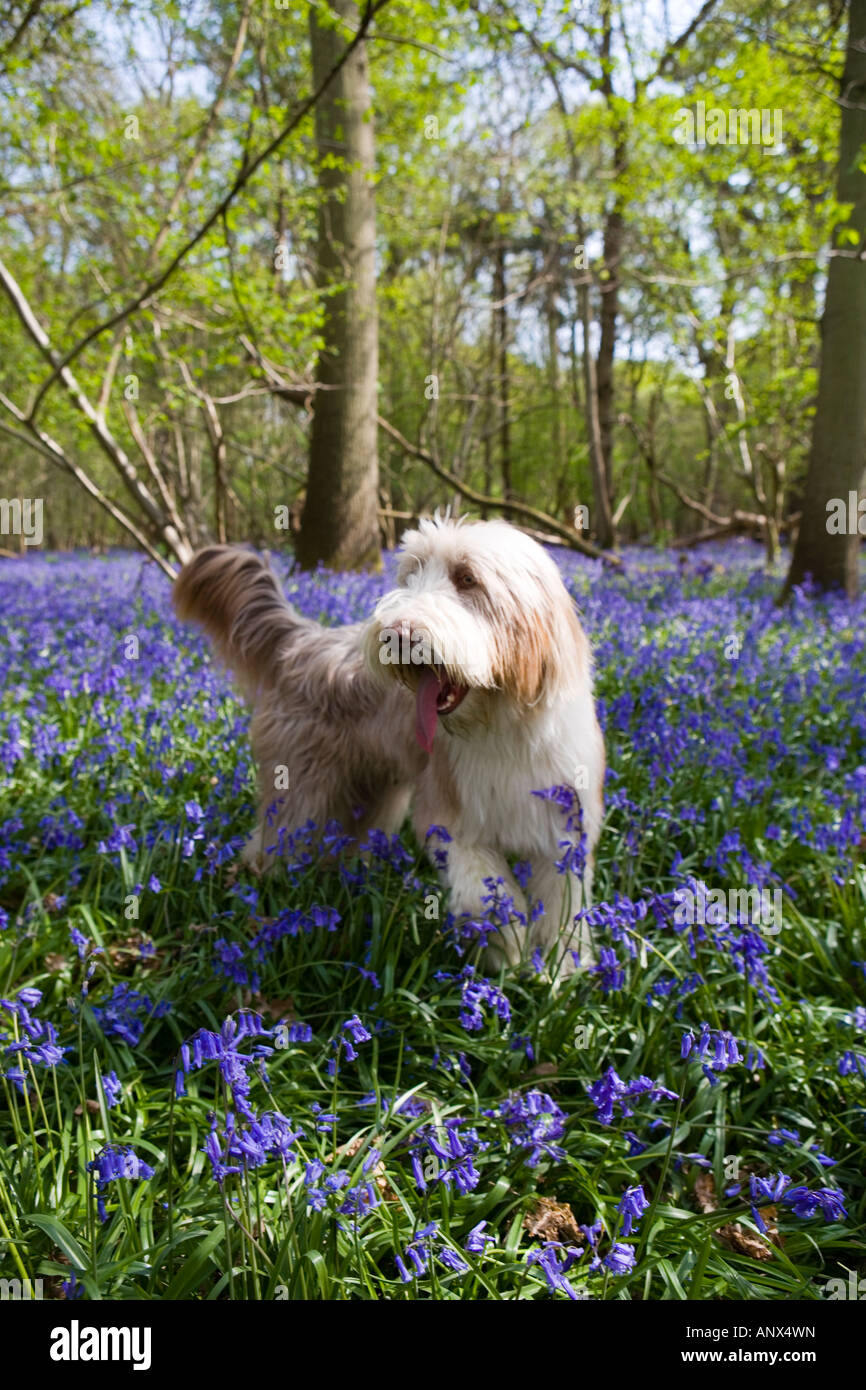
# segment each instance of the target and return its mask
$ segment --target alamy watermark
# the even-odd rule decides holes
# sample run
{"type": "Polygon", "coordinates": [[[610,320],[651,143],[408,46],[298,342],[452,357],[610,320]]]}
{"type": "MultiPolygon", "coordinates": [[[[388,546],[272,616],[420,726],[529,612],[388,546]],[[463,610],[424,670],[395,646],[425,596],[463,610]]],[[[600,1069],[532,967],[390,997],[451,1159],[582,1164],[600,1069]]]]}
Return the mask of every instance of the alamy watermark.
{"type": "Polygon", "coordinates": [[[704,101],[698,101],[694,109],[681,108],[675,113],[674,140],[678,143],[695,147],[706,145],[758,145],[776,152],[782,148],[782,125],[783,113],[782,109],[708,108],[704,101]]]}
{"type": "Polygon", "coordinates": [[[841,1278],[830,1278],[824,1286],[826,1296],[829,1301],[866,1301],[866,1278],[860,1278],[855,1271],[849,1271],[847,1281],[841,1278]]]}
{"type": "Polygon", "coordinates": [[[853,535],[866,535],[866,498],[860,499],[857,490],[850,490],[847,498],[830,498],[826,504],[827,515],[826,526],[827,532],[832,535],[848,534],[853,535]]]}
{"type": "Polygon", "coordinates": [[[460,672],[470,680],[484,680],[486,673],[485,663],[476,643],[472,644],[468,639],[462,640],[455,634],[449,634],[447,654],[439,648],[430,631],[423,627],[415,627],[406,622],[399,627],[383,627],[378,634],[379,647],[378,656],[381,665],[414,666],[425,668],[444,667],[451,671],[460,672]]]}
{"type": "Polygon", "coordinates": [[[758,928],[768,935],[777,935],[783,928],[782,891],[755,887],[737,888],[728,890],[708,889],[700,893],[682,886],[675,891],[674,925],[723,925],[730,922],[744,923],[758,928]]]}
{"type": "Polygon", "coordinates": [[[13,1277],[14,1278],[0,1278],[0,1301],[23,1301],[40,1300],[44,1299],[43,1282],[41,1278],[34,1279],[13,1277]]]}
{"type": "Polygon", "coordinates": [[[43,499],[17,498],[0,498],[0,534],[21,536],[26,546],[41,546],[43,539],[43,499]]]}

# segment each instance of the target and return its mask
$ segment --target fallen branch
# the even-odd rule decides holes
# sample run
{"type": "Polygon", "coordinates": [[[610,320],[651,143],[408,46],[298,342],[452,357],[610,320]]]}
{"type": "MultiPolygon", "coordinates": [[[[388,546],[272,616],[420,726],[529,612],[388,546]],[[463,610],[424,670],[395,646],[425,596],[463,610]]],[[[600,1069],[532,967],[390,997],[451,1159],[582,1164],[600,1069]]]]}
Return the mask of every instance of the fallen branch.
{"type": "MultiPolygon", "coordinates": [[[[691,548],[708,541],[716,540],[728,535],[740,534],[756,530],[763,532],[767,525],[767,519],[757,514],[748,513],[737,510],[725,524],[706,528],[689,536],[676,538],[669,542],[672,549],[691,548]]],[[[780,525],[780,531],[789,531],[799,525],[801,513],[797,512],[784,519],[780,525]]]]}
{"type": "Polygon", "coordinates": [[[377,416],[379,427],[399,444],[404,452],[422,462],[463,497],[480,507],[499,510],[527,518],[557,536],[571,548],[592,558],[601,560],[612,566],[618,566],[622,563],[617,556],[603,551],[590,542],[584,540],[572,529],[541,511],[521,502],[490,497],[473,489],[443,467],[432,455],[412,444],[392,425],[381,416],[377,416]]]}
{"type": "MultiPolygon", "coordinates": [[[[546,540],[552,539],[592,558],[599,559],[612,566],[618,566],[622,563],[617,556],[603,551],[588,541],[584,540],[571,528],[543,512],[521,502],[490,497],[471,488],[455,475],[447,470],[428,452],[413,444],[394,426],[381,416],[376,416],[379,427],[394,440],[406,454],[424,463],[436,475],[464,497],[479,507],[504,511],[516,516],[522,516],[544,530],[546,540]]],[[[247,353],[259,367],[274,395],[308,409],[317,390],[338,388],[322,387],[315,383],[286,383],[277,366],[268,361],[247,335],[240,335],[239,340],[247,353]]]]}

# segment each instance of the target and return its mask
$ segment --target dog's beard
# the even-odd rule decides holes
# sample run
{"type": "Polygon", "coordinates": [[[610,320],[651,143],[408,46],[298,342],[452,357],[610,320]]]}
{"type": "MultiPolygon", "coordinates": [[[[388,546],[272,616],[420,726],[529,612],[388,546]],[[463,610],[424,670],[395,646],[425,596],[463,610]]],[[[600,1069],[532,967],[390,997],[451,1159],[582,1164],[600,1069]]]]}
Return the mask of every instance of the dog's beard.
{"type": "Polygon", "coordinates": [[[466,725],[465,711],[457,720],[456,713],[470,692],[495,689],[496,679],[490,667],[489,650],[489,633],[463,612],[453,610],[447,623],[447,599],[431,622],[431,610],[415,605],[410,622],[405,613],[405,595],[389,595],[365,632],[364,647],[368,667],[380,681],[398,680],[411,695],[415,704],[415,738],[421,749],[430,755],[440,722],[454,718],[453,731],[466,725]]]}

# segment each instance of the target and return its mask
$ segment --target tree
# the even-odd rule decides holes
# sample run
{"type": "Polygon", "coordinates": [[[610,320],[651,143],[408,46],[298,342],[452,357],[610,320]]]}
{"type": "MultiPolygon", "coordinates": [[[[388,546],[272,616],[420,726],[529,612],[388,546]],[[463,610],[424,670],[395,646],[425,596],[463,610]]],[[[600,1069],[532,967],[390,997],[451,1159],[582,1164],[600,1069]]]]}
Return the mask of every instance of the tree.
{"type": "Polygon", "coordinates": [[[821,362],[809,464],[803,499],[802,518],[784,593],[809,575],[821,589],[844,589],[852,598],[858,592],[858,536],[849,531],[830,527],[829,504],[835,499],[847,503],[849,493],[858,491],[863,470],[866,433],[866,172],[866,0],[849,0],[846,56],[839,96],[841,110],[837,194],[838,203],[850,206],[850,215],[842,227],[845,246],[831,252],[821,331],[821,362]]]}
{"type": "MultiPolygon", "coordinates": [[[[310,568],[320,561],[339,568],[354,568],[379,560],[377,503],[378,485],[377,426],[378,349],[375,253],[374,137],[366,49],[361,43],[345,63],[316,108],[315,125],[318,160],[318,283],[325,296],[324,343],[318,359],[315,410],[310,434],[308,486],[296,551],[301,564],[310,568]]],[[[342,27],[324,23],[315,5],[309,8],[314,87],[335,67],[346,44],[342,27]]],[[[334,14],[354,28],[359,18],[354,0],[331,0],[334,14]]]]}

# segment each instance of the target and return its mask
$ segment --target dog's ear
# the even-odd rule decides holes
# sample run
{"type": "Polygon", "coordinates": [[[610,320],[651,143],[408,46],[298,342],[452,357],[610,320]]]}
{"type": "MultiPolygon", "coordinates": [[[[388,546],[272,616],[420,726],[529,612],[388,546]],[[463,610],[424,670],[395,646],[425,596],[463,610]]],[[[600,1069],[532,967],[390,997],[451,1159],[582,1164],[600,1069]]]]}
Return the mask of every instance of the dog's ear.
{"type": "Polygon", "coordinates": [[[589,675],[589,650],[587,640],[564,585],[558,584],[556,589],[544,584],[537,602],[509,615],[502,626],[499,645],[501,650],[498,675],[501,688],[520,705],[531,706],[580,688],[589,675]]]}

